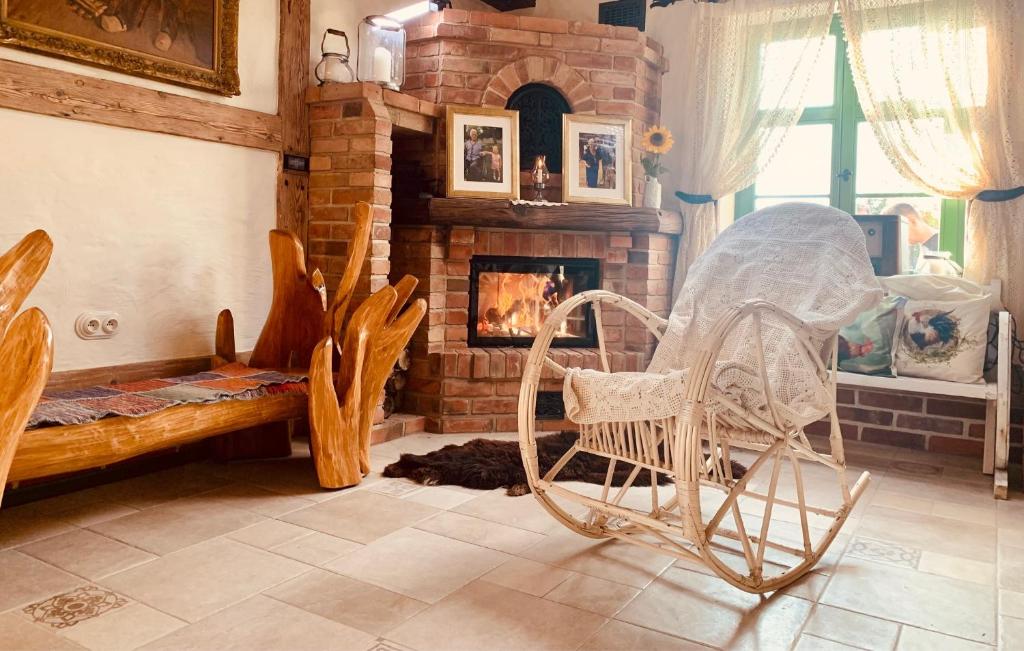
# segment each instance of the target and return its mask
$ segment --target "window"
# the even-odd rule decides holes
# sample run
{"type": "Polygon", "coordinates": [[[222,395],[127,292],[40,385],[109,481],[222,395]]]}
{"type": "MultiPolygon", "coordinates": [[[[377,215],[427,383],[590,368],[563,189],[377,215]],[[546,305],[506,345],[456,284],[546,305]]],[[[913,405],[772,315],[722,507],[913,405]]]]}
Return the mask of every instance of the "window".
{"type": "MultiPolygon", "coordinates": [[[[792,129],[768,166],[758,177],[755,184],[737,194],[735,216],[739,217],[760,208],[788,201],[802,201],[834,206],[851,214],[891,214],[901,211],[901,204],[910,204],[922,219],[913,226],[912,240],[927,241],[926,246],[951,253],[954,260],[963,263],[965,202],[931,196],[921,192],[897,173],[880,147],[860,108],[848,63],[841,22],[836,16],[806,94],[807,102],[799,123],[792,129]]],[[[798,44],[781,41],[769,45],[764,52],[766,66],[792,66],[793,53],[798,44]]]]}

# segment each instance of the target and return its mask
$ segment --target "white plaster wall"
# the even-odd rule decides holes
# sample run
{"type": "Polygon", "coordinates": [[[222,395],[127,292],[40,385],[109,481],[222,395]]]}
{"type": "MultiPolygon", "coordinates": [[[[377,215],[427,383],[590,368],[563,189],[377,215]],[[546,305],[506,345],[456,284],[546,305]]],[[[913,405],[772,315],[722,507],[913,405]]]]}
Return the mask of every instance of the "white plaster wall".
{"type": "MultiPolygon", "coordinates": [[[[234,310],[238,350],[251,349],[269,306],[271,289],[267,233],[275,224],[277,154],[233,146],[0,109],[0,251],[34,228],[46,228],[56,244],[50,266],[28,303],[45,309],[55,331],[55,370],[68,370],[211,354],[217,312],[226,306],[234,310]],[[83,341],[72,332],[76,316],[84,310],[112,310],[121,315],[121,332],[111,340],[83,341]]],[[[278,0],[245,0],[240,13],[240,55],[241,97],[225,98],[0,46],[1,57],[271,113],[277,113],[278,0]]]]}

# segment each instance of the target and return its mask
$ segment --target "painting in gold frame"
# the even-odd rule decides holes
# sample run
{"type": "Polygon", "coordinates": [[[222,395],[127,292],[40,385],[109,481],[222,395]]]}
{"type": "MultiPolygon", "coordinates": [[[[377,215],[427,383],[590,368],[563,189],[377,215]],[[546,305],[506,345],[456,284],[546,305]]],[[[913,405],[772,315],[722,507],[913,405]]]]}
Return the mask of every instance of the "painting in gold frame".
{"type": "Polygon", "coordinates": [[[448,106],[446,111],[447,137],[447,197],[470,197],[500,199],[517,199],[519,195],[519,163],[518,112],[486,107],[448,106]]]}
{"type": "Polygon", "coordinates": [[[632,205],[632,123],[631,119],[563,114],[563,162],[562,173],[563,201],[568,202],[632,205]]]}
{"type": "Polygon", "coordinates": [[[231,96],[240,93],[237,58],[239,0],[0,0],[0,44],[46,53],[132,75],[154,79],[231,96]]]}

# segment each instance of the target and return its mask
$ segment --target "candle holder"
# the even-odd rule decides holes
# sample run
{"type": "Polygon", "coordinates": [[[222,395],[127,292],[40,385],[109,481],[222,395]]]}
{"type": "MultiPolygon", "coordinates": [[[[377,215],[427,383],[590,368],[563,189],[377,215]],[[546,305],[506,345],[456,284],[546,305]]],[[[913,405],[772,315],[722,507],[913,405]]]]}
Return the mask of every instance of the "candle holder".
{"type": "Polygon", "coordinates": [[[357,76],[359,81],[378,83],[397,92],[404,82],[406,33],[401,23],[385,16],[373,15],[367,17],[360,23],[358,33],[358,53],[357,76]]]}
{"type": "Polygon", "coordinates": [[[544,194],[550,175],[546,163],[546,155],[537,155],[535,159],[531,173],[531,178],[533,182],[534,196],[534,201],[542,202],[546,201],[544,194]]]}
{"type": "Polygon", "coordinates": [[[348,38],[345,32],[331,28],[325,31],[321,45],[322,58],[313,72],[321,87],[326,83],[347,83],[353,81],[355,76],[349,64],[350,52],[348,38]],[[329,35],[341,37],[344,41],[344,53],[327,51],[326,42],[329,35]]]}

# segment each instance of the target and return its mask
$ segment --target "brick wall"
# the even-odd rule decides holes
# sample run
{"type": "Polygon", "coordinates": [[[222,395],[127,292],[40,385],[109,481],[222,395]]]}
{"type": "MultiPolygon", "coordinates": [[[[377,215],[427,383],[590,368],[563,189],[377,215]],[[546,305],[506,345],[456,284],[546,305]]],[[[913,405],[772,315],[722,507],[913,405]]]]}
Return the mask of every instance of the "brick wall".
{"type": "Polygon", "coordinates": [[[407,75],[403,91],[429,101],[444,104],[463,104],[503,108],[513,92],[527,83],[544,83],[560,91],[576,114],[591,114],[632,118],[634,143],[632,155],[634,203],[641,205],[644,187],[640,139],[645,130],[660,121],[661,80],[668,67],[661,45],[633,28],[498,13],[450,9],[427,15],[408,28],[407,75]]]}
{"type": "MultiPolygon", "coordinates": [[[[516,430],[516,412],[520,380],[529,348],[467,348],[470,258],[474,255],[536,256],[596,258],[600,261],[602,288],[627,296],[659,314],[667,315],[676,237],[653,233],[603,232],[569,232],[398,225],[394,227],[392,278],[408,273],[420,279],[417,296],[428,301],[428,314],[412,340],[412,367],[403,396],[405,410],[426,416],[426,431],[446,433],[508,431],[516,430]]],[[[654,341],[644,326],[617,310],[606,309],[603,320],[612,371],[638,371],[646,366],[654,341]]],[[[599,353],[594,349],[552,348],[551,358],[564,366],[600,368],[599,353]]],[[[546,390],[559,390],[561,382],[546,372],[546,390]]],[[[570,426],[566,423],[546,423],[551,428],[570,426]]]]}
{"type": "MultiPolygon", "coordinates": [[[[982,457],[985,433],[985,402],[981,400],[957,399],[931,395],[902,392],[889,392],[841,386],[838,391],[838,411],[844,436],[848,440],[855,440],[949,454],[982,457]]],[[[828,434],[827,423],[816,423],[808,428],[809,433],[828,434]]]]}

